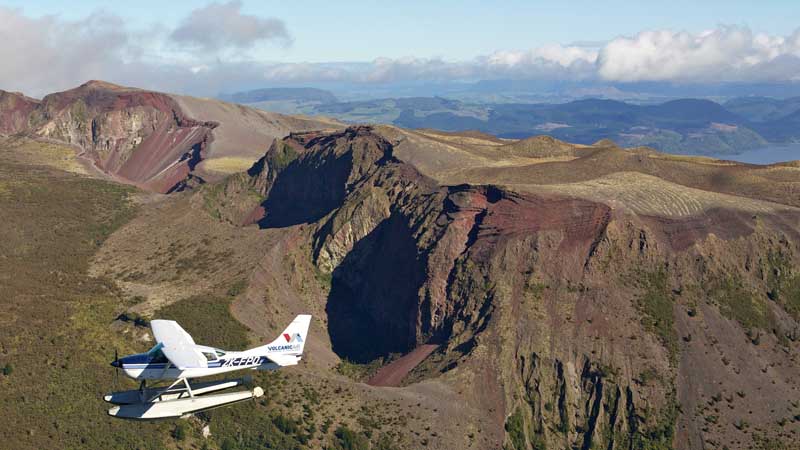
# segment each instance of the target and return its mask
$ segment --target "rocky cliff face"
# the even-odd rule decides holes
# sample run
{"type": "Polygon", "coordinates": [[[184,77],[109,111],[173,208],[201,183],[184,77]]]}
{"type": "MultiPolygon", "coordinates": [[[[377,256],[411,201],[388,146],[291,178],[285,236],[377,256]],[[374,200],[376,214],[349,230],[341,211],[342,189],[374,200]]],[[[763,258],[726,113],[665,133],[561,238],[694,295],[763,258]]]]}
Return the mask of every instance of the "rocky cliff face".
{"type": "Polygon", "coordinates": [[[156,192],[170,192],[186,186],[187,179],[202,158],[216,124],[211,122],[199,122],[186,116],[174,99],[164,94],[123,87],[96,81],[91,81],[75,89],[48,95],[38,102],[20,95],[4,93],[0,96],[0,131],[6,134],[21,133],[68,143],[80,148],[83,154],[99,169],[121,180],[156,192]]]}
{"type": "Polygon", "coordinates": [[[14,93],[0,90],[0,134],[9,135],[21,132],[27,129],[29,116],[39,103],[37,100],[29,98],[20,93],[14,93]]]}
{"type": "Polygon", "coordinates": [[[332,347],[340,356],[363,362],[392,353],[409,351],[421,343],[441,344],[440,350],[412,373],[411,380],[442,377],[466,392],[461,400],[481,405],[505,433],[506,448],[679,448],[738,447],[744,442],[789,442],[798,431],[798,344],[800,307],[800,211],[787,206],[758,213],[727,207],[679,217],[638,214],[619,205],[549,190],[520,192],[496,185],[442,186],[395,156],[396,139],[366,126],[340,132],[295,134],[274,145],[246,176],[232,178],[225,187],[228,205],[243,192],[252,192],[249,215],[241,202],[230,222],[256,222],[267,228],[307,223],[315,230],[309,238],[317,268],[333,276],[326,308],[332,347]]]}
{"type": "Polygon", "coordinates": [[[179,187],[202,157],[203,152],[211,138],[211,131],[217,124],[198,122],[186,117],[172,98],[164,94],[123,88],[99,82],[89,82],[76,89],[46,96],[31,117],[30,123],[37,135],[80,146],[89,158],[102,170],[120,177],[125,180],[154,191],[169,192],[179,187]]]}

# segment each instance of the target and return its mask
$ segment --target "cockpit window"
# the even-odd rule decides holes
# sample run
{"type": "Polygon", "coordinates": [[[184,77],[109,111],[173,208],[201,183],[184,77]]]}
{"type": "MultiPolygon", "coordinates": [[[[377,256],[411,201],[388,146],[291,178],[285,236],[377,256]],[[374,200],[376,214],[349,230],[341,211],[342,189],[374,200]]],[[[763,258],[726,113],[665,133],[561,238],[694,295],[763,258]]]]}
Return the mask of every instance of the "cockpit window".
{"type": "Polygon", "coordinates": [[[150,363],[158,364],[159,363],[167,363],[168,360],[162,351],[163,343],[158,343],[151,349],[146,354],[150,357],[150,363]]]}
{"type": "Polygon", "coordinates": [[[169,362],[165,355],[163,353],[160,348],[155,352],[155,353],[151,354],[151,358],[150,363],[165,363],[169,362]]]}
{"type": "Polygon", "coordinates": [[[217,360],[217,356],[213,353],[207,352],[203,352],[203,355],[206,357],[207,361],[213,361],[217,360]]]}
{"type": "Polygon", "coordinates": [[[160,350],[162,347],[163,349],[163,343],[161,343],[159,342],[146,353],[149,354],[153,354],[160,350]]]}

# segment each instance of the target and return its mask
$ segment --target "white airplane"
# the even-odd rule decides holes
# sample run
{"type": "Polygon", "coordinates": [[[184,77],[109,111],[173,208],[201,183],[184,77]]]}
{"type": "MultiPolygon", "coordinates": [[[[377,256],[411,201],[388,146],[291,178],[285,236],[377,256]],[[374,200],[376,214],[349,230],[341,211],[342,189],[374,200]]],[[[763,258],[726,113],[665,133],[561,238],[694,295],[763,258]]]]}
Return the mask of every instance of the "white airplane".
{"type": "Polygon", "coordinates": [[[257,370],[274,370],[284,367],[298,364],[301,358],[312,315],[298,315],[280,336],[270,344],[243,351],[229,351],[195,344],[193,338],[174,321],[164,320],[151,320],[151,327],[156,344],[149,352],[117,358],[110,365],[122,370],[126,376],[141,382],[139,389],[108,394],[104,397],[105,401],[117,405],[108,411],[110,416],[128,419],[149,420],[179,417],[196,412],[262,396],[264,391],[259,387],[246,391],[214,395],[207,394],[245,384],[244,379],[226,380],[190,384],[188,380],[246,369],[257,370]],[[175,380],[168,387],[147,388],[146,380],[175,380]]]}

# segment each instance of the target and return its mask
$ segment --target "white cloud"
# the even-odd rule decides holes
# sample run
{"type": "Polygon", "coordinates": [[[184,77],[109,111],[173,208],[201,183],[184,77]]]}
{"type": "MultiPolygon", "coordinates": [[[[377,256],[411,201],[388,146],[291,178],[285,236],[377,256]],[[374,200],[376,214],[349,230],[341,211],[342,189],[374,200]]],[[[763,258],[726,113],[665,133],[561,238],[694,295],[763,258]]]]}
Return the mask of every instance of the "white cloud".
{"type": "Polygon", "coordinates": [[[525,51],[499,51],[489,56],[487,61],[489,65],[497,67],[514,67],[526,65],[531,66],[539,64],[542,65],[557,65],[565,69],[574,66],[590,64],[589,65],[595,64],[598,54],[597,50],[589,48],[577,46],[564,46],[557,44],[552,44],[525,51]]]}
{"type": "Polygon", "coordinates": [[[623,37],[612,40],[600,52],[597,63],[598,75],[604,79],[614,81],[741,81],[790,80],[797,77],[800,69],[800,29],[788,37],[756,33],[745,27],[737,26],[722,26],[716,29],[699,33],[677,32],[668,30],[644,31],[633,37],[623,37]]]}
{"type": "Polygon", "coordinates": [[[110,66],[110,62],[123,63],[124,58],[137,52],[136,46],[131,43],[122,22],[118,17],[100,13],[93,14],[80,21],[63,21],[51,16],[30,19],[16,10],[0,7],[0,60],[4,61],[0,75],[0,86],[7,86],[39,95],[48,89],[67,87],[78,81],[94,77],[98,78],[112,75],[117,69],[110,66]]]}
{"type": "MultiPolygon", "coordinates": [[[[142,30],[130,29],[122,17],[102,12],[94,13],[81,20],[70,21],[54,16],[30,17],[20,10],[0,6],[0,59],[3,63],[0,69],[0,89],[20,91],[32,96],[40,97],[48,93],[74,87],[90,79],[99,79],[127,85],[159,90],[207,95],[214,95],[237,83],[252,85],[265,81],[265,65],[256,62],[226,61],[218,53],[208,52],[200,57],[189,54],[170,54],[162,51],[170,42],[170,30],[158,25],[142,30]]],[[[244,45],[249,41],[228,36],[226,40],[244,45]]]]}
{"type": "Polygon", "coordinates": [[[333,72],[319,70],[313,65],[285,65],[269,70],[270,78],[291,74],[291,79],[343,80],[374,83],[383,82],[425,80],[431,81],[510,78],[515,79],[566,79],[577,80],[600,79],[612,82],[661,81],[690,82],[730,82],[787,81],[800,79],[800,29],[787,37],[754,32],[745,27],[721,26],[716,29],[696,33],[678,32],[667,30],[644,31],[633,37],[619,37],[608,42],[589,45],[565,45],[553,44],[522,51],[500,51],[468,61],[448,61],[442,58],[378,58],[355,71],[341,70],[333,72]]]}
{"type": "Polygon", "coordinates": [[[292,41],[284,21],[274,18],[263,18],[253,15],[243,14],[241,10],[242,4],[240,0],[233,0],[227,3],[212,3],[204,7],[193,10],[170,35],[171,39],[177,43],[202,50],[215,52],[226,49],[249,49],[260,43],[268,41],[277,41],[287,45],[292,41]]]}

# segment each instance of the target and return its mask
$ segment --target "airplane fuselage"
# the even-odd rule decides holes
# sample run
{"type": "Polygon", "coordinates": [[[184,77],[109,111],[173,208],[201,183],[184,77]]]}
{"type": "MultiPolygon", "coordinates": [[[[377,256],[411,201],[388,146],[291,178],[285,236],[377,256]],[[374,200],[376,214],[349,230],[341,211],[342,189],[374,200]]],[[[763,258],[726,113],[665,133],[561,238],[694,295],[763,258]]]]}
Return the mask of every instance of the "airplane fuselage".
{"type": "Polygon", "coordinates": [[[281,367],[265,356],[248,354],[244,352],[227,352],[225,357],[208,362],[208,368],[197,368],[179,369],[169,362],[154,362],[147,353],[127,356],[119,360],[124,375],[137,381],[148,380],[174,380],[182,378],[190,379],[222,374],[245,369],[262,370],[275,370],[281,367]]]}

